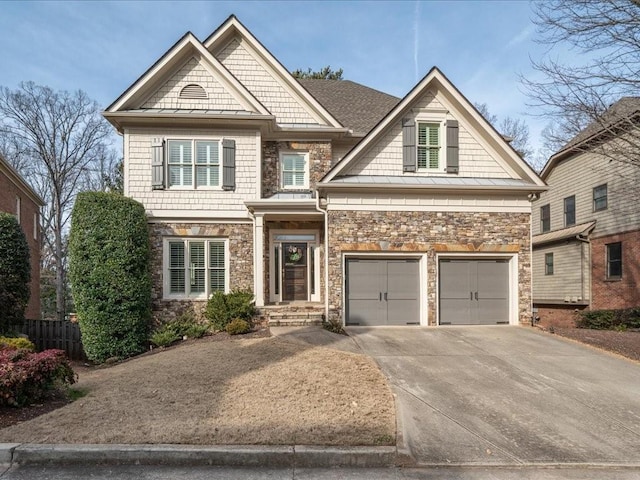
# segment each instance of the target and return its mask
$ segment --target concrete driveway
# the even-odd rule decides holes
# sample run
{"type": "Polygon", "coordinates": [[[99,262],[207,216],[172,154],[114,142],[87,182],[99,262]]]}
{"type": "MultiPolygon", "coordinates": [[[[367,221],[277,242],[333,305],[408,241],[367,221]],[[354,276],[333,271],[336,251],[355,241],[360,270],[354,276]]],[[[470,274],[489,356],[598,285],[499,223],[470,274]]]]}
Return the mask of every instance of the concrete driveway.
{"type": "Polygon", "coordinates": [[[497,327],[379,328],[349,328],[348,332],[364,352],[375,359],[392,384],[397,395],[399,426],[406,447],[420,464],[510,465],[537,464],[640,465],[640,364],[620,358],[525,327],[497,327]]]}

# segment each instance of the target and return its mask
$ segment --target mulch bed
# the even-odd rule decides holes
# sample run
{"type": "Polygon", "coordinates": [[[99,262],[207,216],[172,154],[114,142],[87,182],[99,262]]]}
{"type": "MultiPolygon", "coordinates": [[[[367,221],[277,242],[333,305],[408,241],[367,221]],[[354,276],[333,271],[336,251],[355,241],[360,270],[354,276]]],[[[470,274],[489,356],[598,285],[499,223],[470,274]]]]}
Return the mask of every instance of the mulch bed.
{"type": "Polygon", "coordinates": [[[553,333],[597,348],[618,354],[630,359],[640,362],[640,331],[634,330],[621,331],[605,330],[599,330],[575,328],[559,328],[555,327],[553,333]]]}

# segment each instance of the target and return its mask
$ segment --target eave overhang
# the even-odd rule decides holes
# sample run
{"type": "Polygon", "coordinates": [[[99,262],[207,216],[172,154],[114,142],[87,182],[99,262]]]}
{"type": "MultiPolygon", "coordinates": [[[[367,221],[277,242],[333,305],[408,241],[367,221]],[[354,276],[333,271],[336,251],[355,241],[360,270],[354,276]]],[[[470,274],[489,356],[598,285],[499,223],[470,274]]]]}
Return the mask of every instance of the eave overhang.
{"type": "Polygon", "coordinates": [[[300,200],[282,200],[261,199],[257,200],[250,200],[244,202],[250,213],[254,214],[271,215],[297,215],[304,214],[304,216],[315,216],[322,217],[324,214],[316,209],[316,199],[300,200]]]}
{"type": "Polygon", "coordinates": [[[329,183],[318,183],[317,188],[319,192],[327,191],[325,192],[338,191],[342,192],[349,191],[359,192],[369,190],[377,192],[405,192],[409,190],[413,192],[426,192],[452,193],[463,194],[471,192],[496,193],[520,195],[534,193],[539,193],[547,190],[546,186],[531,185],[515,186],[496,186],[474,185],[431,185],[409,184],[387,184],[383,185],[378,183],[329,183]]]}

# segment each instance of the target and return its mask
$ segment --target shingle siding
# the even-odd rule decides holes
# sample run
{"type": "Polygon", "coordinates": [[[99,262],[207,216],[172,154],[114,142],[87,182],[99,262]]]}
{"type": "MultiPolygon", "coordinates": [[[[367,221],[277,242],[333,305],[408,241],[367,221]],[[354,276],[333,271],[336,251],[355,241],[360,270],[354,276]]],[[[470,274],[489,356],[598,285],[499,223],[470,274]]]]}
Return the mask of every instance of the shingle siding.
{"type": "Polygon", "coordinates": [[[199,109],[244,110],[244,108],[213,76],[196,58],[192,57],[185,65],[162,86],[143,104],[141,108],[199,109]],[[180,98],[180,93],[185,86],[191,84],[196,84],[202,86],[207,94],[208,99],[190,99],[180,98]]]}
{"type": "Polygon", "coordinates": [[[143,203],[148,212],[153,212],[156,217],[164,210],[178,211],[207,210],[214,218],[217,212],[237,212],[240,217],[248,216],[243,201],[256,198],[257,192],[257,169],[259,153],[257,149],[258,132],[253,131],[225,130],[189,130],[168,129],[155,131],[141,130],[130,130],[126,132],[128,149],[125,153],[126,163],[127,195],[143,203]],[[209,138],[214,139],[231,138],[236,141],[236,189],[232,191],[201,189],[175,189],[153,190],[151,177],[152,139],[157,137],[170,138],[209,138]]]}
{"type": "MultiPolygon", "coordinates": [[[[445,173],[425,172],[419,171],[415,173],[403,172],[402,153],[403,142],[402,135],[402,122],[398,121],[374,144],[362,155],[361,159],[350,168],[345,174],[350,175],[431,175],[448,175],[445,173]]],[[[511,177],[502,167],[486,150],[468,129],[464,122],[459,120],[459,176],[460,177],[508,178],[511,177]]],[[[443,112],[445,108],[439,100],[430,93],[426,93],[418,102],[417,106],[412,109],[413,114],[409,116],[417,119],[419,115],[429,114],[430,110],[434,112],[434,118],[445,117],[443,112]]],[[[442,149],[441,162],[445,162],[445,145],[442,141],[442,149]]],[[[444,129],[442,129],[441,136],[444,140],[444,129]]]]}
{"type": "Polygon", "coordinates": [[[298,123],[315,124],[319,123],[306,110],[254,56],[248,49],[244,47],[238,39],[233,39],[217,56],[218,60],[238,78],[243,84],[271,113],[275,115],[278,123],[298,123]]]}

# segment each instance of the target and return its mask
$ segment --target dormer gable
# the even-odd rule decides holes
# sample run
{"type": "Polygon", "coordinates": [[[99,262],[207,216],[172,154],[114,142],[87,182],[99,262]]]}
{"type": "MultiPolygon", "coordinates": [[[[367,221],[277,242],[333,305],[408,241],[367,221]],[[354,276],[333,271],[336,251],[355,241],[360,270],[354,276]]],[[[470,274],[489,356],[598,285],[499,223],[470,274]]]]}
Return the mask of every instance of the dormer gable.
{"type": "Polygon", "coordinates": [[[334,166],[322,180],[321,185],[327,185],[332,182],[363,184],[363,176],[376,184],[381,176],[386,184],[430,185],[444,187],[455,185],[473,185],[490,187],[494,184],[506,187],[531,187],[544,189],[544,184],[531,168],[435,66],[343,159],[334,166]]]}
{"type": "Polygon", "coordinates": [[[258,100],[276,116],[277,123],[285,127],[291,127],[308,125],[342,129],[340,122],[310,94],[289,72],[252,34],[233,14],[204,42],[204,46],[237,78],[247,87],[258,100]]]}

